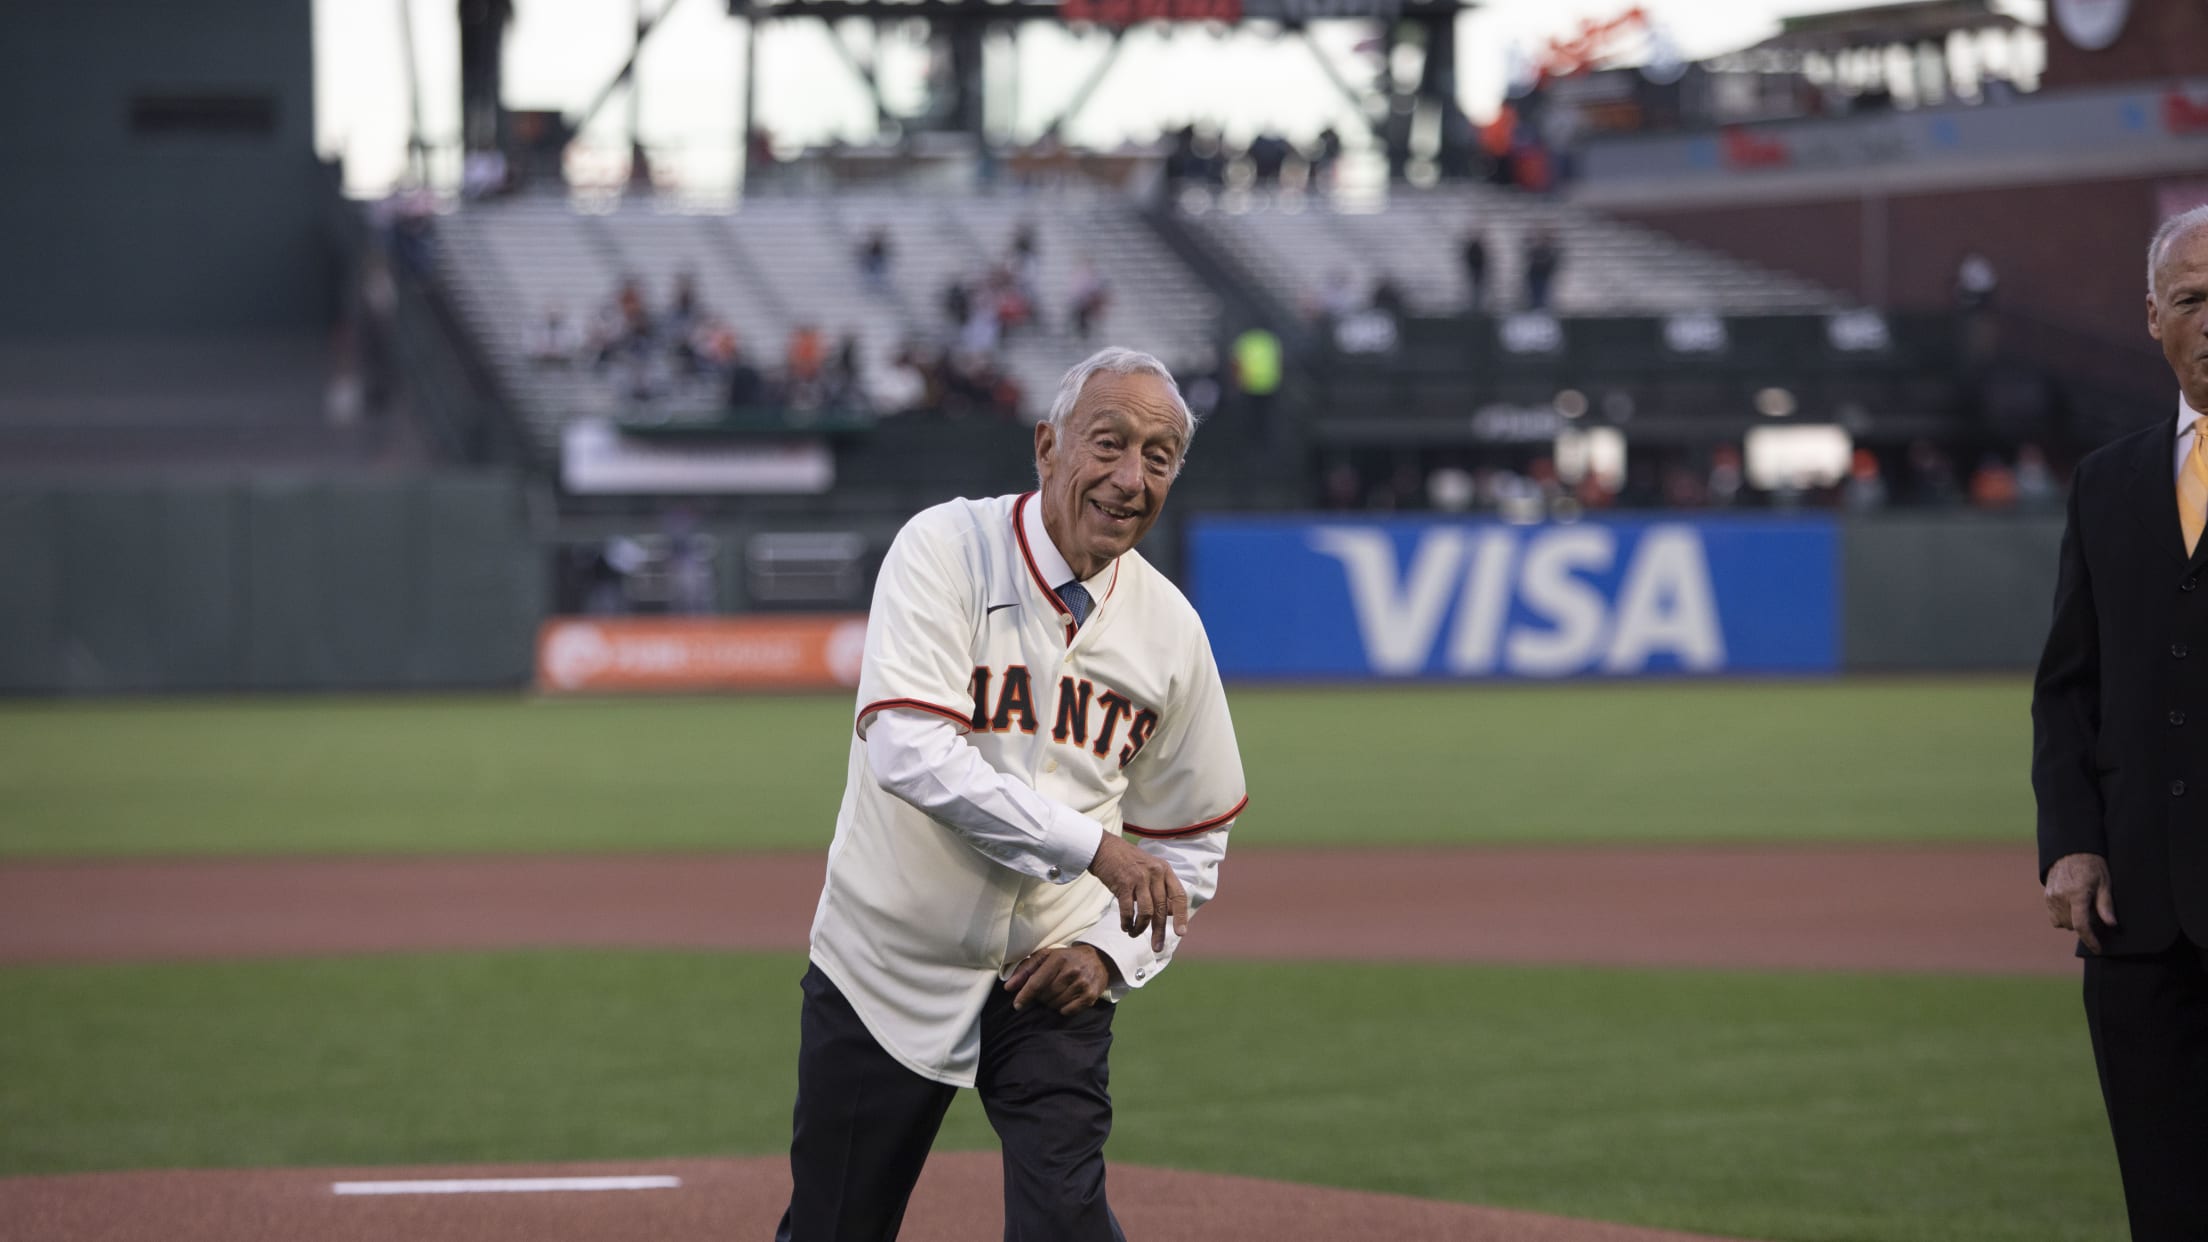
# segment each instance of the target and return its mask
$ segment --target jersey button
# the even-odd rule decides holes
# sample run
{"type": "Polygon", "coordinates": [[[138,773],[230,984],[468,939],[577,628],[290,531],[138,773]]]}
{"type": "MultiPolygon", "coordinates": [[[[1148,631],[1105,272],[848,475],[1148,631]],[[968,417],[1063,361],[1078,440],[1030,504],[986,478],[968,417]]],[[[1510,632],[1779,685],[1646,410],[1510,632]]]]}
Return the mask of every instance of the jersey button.
{"type": "Polygon", "coordinates": [[[2186,645],[2182,643],[2175,643],[2170,647],[2170,652],[2173,657],[2182,659],[2186,657],[2189,653],[2186,645]]]}
{"type": "Polygon", "coordinates": [[[1062,878],[1062,869],[1057,866],[1051,866],[1046,873],[1048,878],[1054,882],[1062,878]]]}
{"type": "Polygon", "coordinates": [[[2186,791],[2186,782],[2182,780],[2171,781],[2170,791],[2173,796],[2183,796],[2186,791]]]}
{"type": "Polygon", "coordinates": [[[2172,710],[2168,715],[2169,723],[2175,726],[2180,726],[2184,724],[2187,716],[2183,710],[2172,710]]]}
{"type": "Polygon", "coordinates": [[[1058,762],[1054,757],[1046,762],[1045,768],[1046,772],[1055,773],[1059,767],[1058,762]]]}

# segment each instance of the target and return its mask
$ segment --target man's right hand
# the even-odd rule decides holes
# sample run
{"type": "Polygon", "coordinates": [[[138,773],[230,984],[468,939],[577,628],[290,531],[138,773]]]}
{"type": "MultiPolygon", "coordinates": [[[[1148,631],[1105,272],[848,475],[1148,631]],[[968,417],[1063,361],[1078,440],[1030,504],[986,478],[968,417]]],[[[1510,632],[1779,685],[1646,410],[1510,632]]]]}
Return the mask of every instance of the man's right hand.
{"type": "Polygon", "coordinates": [[[2049,870],[2045,890],[2046,907],[2054,927],[2074,930],[2088,949],[2097,954],[2101,947],[2092,926],[2092,915],[2097,914],[2102,924],[2111,927],[2117,926],[2110,877],[2105,857],[2097,854],[2075,853],[2059,858],[2049,870]]]}
{"type": "Polygon", "coordinates": [[[1168,864],[1107,831],[1087,869],[1110,890],[1119,903],[1123,931],[1132,937],[1150,929],[1154,951],[1164,951],[1168,918],[1177,934],[1186,934],[1189,906],[1181,880],[1168,864]]]}

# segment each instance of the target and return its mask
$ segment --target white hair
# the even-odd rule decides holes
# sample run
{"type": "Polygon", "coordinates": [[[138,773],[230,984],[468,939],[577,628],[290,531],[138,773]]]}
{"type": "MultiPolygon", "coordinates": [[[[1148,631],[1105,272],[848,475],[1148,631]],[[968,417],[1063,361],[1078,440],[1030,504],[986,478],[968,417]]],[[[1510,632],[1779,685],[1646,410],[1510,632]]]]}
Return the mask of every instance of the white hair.
{"type": "Polygon", "coordinates": [[[2154,233],[2147,250],[2147,286],[2150,297],[2155,293],[2155,276],[2167,249],[2181,236],[2199,227],[2208,226],[2208,203],[2174,215],[2163,221],[2154,233]]]}
{"type": "Polygon", "coordinates": [[[1187,405],[1169,368],[1153,355],[1122,347],[1105,347],[1076,365],[1066,373],[1043,421],[1062,429],[1089,379],[1100,372],[1122,375],[1147,374],[1156,376],[1162,381],[1174,407],[1183,420],[1183,456],[1196,430],[1197,420],[1187,405]]]}

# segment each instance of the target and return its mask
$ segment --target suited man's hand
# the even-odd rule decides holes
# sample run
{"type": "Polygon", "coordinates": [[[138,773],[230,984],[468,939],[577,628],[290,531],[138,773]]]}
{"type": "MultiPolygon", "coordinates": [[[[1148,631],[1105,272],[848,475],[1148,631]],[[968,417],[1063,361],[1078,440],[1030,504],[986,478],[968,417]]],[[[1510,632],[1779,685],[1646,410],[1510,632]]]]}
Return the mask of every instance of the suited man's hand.
{"type": "Polygon", "coordinates": [[[2117,926],[2110,876],[2105,858],[2098,854],[2076,853],[2059,858],[2049,870],[2045,890],[2046,907],[2054,926],[2075,931],[2090,951],[2100,953],[2100,946],[2092,925],[2092,915],[2097,914],[2102,924],[2111,927],[2117,926]]]}
{"type": "Polygon", "coordinates": [[[1068,1016],[1091,1006],[1106,995],[1116,972],[1102,951],[1086,943],[1039,951],[1024,958],[1006,979],[1002,987],[1015,993],[1014,1009],[1021,1009],[1032,1003],[1049,1006],[1068,1016]]]}

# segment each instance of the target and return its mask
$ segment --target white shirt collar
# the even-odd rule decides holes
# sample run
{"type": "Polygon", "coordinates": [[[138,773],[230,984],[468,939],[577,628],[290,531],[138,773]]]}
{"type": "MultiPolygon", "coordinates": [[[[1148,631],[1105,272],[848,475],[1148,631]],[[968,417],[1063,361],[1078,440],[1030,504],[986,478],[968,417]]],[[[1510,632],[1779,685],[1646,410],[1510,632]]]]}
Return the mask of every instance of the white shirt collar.
{"type": "MultiPolygon", "coordinates": [[[[1037,491],[1023,508],[1021,519],[1036,572],[1054,592],[1075,576],[1068,563],[1047,532],[1042,517],[1042,497],[1037,491]]],[[[1116,558],[1082,583],[1094,601],[1101,602],[1105,597],[1105,580],[1116,566],[1116,558]]]]}
{"type": "Polygon", "coordinates": [[[2179,438],[2183,438],[2194,423],[2203,417],[2202,413],[2193,409],[2181,392],[2179,396],[2177,434],[2179,438]]]}

